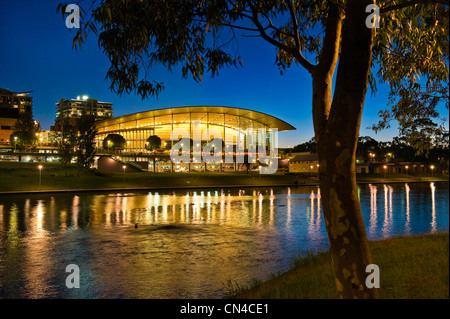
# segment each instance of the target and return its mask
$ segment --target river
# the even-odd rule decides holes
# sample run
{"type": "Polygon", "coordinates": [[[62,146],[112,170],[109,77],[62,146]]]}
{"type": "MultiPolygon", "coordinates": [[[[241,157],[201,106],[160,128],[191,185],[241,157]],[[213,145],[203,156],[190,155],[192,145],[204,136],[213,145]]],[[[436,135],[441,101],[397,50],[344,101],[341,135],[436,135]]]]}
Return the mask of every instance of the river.
{"type": "MultiPolygon", "coordinates": [[[[226,291],[229,282],[244,284],[253,279],[267,279],[272,274],[288,269],[294,257],[301,253],[328,249],[328,241],[321,210],[320,190],[316,187],[303,186],[287,188],[205,189],[168,192],[71,193],[12,195],[0,195],[0,298],[221,298],[226,291]],[[71,264],[77,265],[80,273],[80,288],[66,288],[66,267],[71,264]]],[[[359,193],[368,239],[379,239],[407,235],[449,231],[449,182],[423,183],[359,184],[359,193]]]]}

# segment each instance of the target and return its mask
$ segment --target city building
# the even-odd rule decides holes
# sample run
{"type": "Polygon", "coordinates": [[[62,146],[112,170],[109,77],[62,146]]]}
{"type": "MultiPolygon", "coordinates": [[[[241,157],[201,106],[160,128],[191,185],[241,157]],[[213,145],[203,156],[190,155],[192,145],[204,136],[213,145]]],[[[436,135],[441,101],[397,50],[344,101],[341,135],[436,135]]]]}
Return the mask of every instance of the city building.
{"type": "Polygon", "coordinates": [[[113,110],[113,104],[110,102],[102,102],[90,97],[86,95],[83,95],[71,100],[61,99],[56,105],[56,114],[55,125],[50,129],[53,131],[62,131],[64,126],[76,127],[78,126],[78,122],[82,115],[94,116],[96,120],[102,120],[112,118],[113,110]]]}
{"type": "Polygon", "coordinates": [[[148,170],[165,171],[220,170],[236,170],[236,164],[217,163],[206,166],[202,163],[195,163],[195,156],[192,163],[175,163],[171,163],[168,151],[180,138],[180,134],[183,130],[193,140],[201,140],[201,147],[213,137],[223,139],[229,147],[235,146],[238,140],[246,142],[246,129],[257,131],[264,128],[268,137],[275,128],[278,132],[292,130],[296,130],[293,126],[278,118],[261,112],[239,108],[219,106],[189,106],[185,107],[176,107],[153,110],[107,119],[97,122],[98,135],[96,143],[98,148],[108,152],[103,147],[104,141],[109,134],[118,134],[124,137],[126,142],[125,147],[121,152],[121,161],[149,162],[148,170]],[[154,134],[161,139],[161,149],[151,152],[146,149],[147,139],[154,134]],[[172,136],[171,132],[179,132],[172,136]]]}
{"type": "Polygon", "coordinates": [[[319,168],[318,158],[318,154],[312,154],[309,152],[302,152],[304,153],[300,153],[293,158],[289,160],[289,172],[294,173],[317,173],[319,168]]]}
{"type": "Polygon", "coordinates": [[[10,142],[10,137],[13,132],[13,128],[20,114],[27,111],[32,113],[32,98],[28,95],[33,91],[21,92],[14,92],[4,89],[0,88],[0,142],[5,144],[10,142]]]}
{"type": "MultiPolygon", "coordinates": [[[[294,173],[318,173],[319,169],[319,163],[317,154],[312,154],[309,152],[304,152],[302,153],[296,153],[297,155],[293,158],[289,159],[289,172],[294,173]]],[[[356,163],[356,174],[366,174],[370,172],[370,165],[367,163],[356,163]]]]}

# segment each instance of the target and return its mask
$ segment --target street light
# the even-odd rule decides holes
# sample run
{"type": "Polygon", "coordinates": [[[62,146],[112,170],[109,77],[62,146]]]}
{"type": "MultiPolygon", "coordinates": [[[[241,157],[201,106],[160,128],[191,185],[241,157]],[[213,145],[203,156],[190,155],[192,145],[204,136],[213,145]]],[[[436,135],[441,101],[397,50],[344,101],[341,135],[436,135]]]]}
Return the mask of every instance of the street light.
{"type": "Polygon", "coordinates": [[[384,165],[383,167],[384,169],[385,179],[386,179],[387,165],[384,165]]]}
{"type": "Polygon", "coordinates": [[[123,170],[123,182],[125,185],[125,175],[126,165],[124,165],[122,166],[123,170]]]}
{"type": "Polygon", "coordinates": [[[432,173],[432,178],[433,176],[435,166],[433,165],[430,166],[432,173]]]}
{"type": "Polygon", "coordinates": [[[14,138],[14,143],[15,149],[14,147],[14,152],[16,152],[16,148],[17,142],[18,137],[16,135],[14,138]]]}
{"type": "Polygon", "coordinates": [[[39,190],[41,190],[41,174],[43,167],[42,165],[38,165],[39,175],[39,190]]]}
{"type": "Polygon", "coordinates": [[[407,165],[405,166],[406,172],[407,176],[408,174],[408,170],[409,166],[407,165]]]}

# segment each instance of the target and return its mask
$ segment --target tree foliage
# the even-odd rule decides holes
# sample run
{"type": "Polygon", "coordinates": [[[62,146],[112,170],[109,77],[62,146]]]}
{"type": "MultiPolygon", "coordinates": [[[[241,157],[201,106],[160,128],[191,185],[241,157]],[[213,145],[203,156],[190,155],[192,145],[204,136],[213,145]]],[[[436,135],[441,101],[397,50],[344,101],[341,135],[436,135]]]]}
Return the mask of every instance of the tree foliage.
{"type": "Polygon", "coordinates": [[[59,156],[60,156],[60,162],[65,170],[65,174],[67,177],[67,170],[69,166],[76,154],[75,149],[77,145],[77,132],[73,129],[69,129],[71,130],[66,129],[63,133],[60,139],[57,143],[59,156]]]}
{"type": "Polygon", "coordinates": [[[15,145],[19,147],[23,147],[35,145],[37,144],[38,140],[36,136],[40,129],[38,123],[34,121],[33,116],[31,112],[27,111],[20,113],[19,117],[16,122],[13,128],[13,133],[10,138],[10,141],[15,145]]]}
{"type": "Polygon", "coordinates": [[[95,143],[95,139],[98,132],[95,123],[95,119],[93,116],[83,115],[80,119],[78,123],[78,134],[76,140],[76,148],[77,164],[80,166],[85,168],[86,170],[91,167],[95,160],[96,150],[95,143]]]}
{"type": "Polygon", "coordinates": [[[151,151],[155,149],[160,149],[161,147],[162,142],[160,137],[156,136],[157,135],[153,135],[149,137],[148,136],[146,143],[146,149],[151,151]]]}
{"type": "Polygon", "coordinates": [[[299,144],[293,147],[292,152],[304,152],[317,153],[317,145],[315,139],[315,137],[312,137],[310,140],[304,143],[299,144]]]}
{"type": "Polygon", "coordinates": [[[108,134],[106,138],[103,141],[103,148],[106,149],[121,150],[125,148],[126,146],[126,141],[124,137],[122,135],[118,134],[108,134]]]}
{"type": "Polygon", "coordinates": [[[437,135],[448,130],[444,125],[448,119],[440,113],[440,109],[449,109],[449,22],[448,1],[416,1],[420,4],[412,6],[406,6],[399,11],[390,12],[389,19],[383,19],[383,30],[375,39],[374,50],[374,62],[378,67],[378,77],[380,81],[389,83],[390,89],[388,108],[380,111],[380,121],[372,127],[375,132],[390,127],[393,120],[399,124],[399,135],[407,138],[408,142],[414,146],[418,153],[426,152],[432,148],[437,135]]]}

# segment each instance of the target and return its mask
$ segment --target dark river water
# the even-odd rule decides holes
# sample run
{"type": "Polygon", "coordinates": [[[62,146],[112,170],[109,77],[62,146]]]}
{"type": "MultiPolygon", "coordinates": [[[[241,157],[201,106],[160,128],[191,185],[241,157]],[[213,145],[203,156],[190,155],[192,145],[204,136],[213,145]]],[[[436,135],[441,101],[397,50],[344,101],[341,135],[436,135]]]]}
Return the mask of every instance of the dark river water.
{"type": "MultiPolygon", "coordinates": [[[[0,298],[221,298],[230,282],[246,283],[253,279],[268,279],[270,275],[287,269],[295,255],[328,248],[328,241],[321,210],[320,190],[316,187],[229,189],[165,192],[142,192],[14,195],[0,195],[0,298]],[[67,289],[66,279],[71,273],[65,270],[70,263],[79,267],[80,288],[67,289]]],[[[360,202],[369,239],[377,239],[413,234],[449,231],[449,187],[446,183],[415,183],[359,185],[360,202]]]]}

